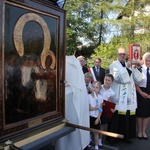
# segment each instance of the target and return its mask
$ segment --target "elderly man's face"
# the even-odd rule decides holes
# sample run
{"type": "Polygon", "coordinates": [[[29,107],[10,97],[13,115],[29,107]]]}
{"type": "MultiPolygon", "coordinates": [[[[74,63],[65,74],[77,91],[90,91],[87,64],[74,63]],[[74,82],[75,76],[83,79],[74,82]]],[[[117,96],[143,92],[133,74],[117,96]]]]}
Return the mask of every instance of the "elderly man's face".
{"type": "Polygon", "coordinates": [[[79,61],[82,67],[83,66],[85,65],[85,60],[83,59],[79,59],[79,61]]]}
{"type": "Polygon", "coordinates": [[[119,61],[121,62],[125,62],[126,58],[126,50],[122,48],[118,49],[118,51],[117,56],[119,61]]]}

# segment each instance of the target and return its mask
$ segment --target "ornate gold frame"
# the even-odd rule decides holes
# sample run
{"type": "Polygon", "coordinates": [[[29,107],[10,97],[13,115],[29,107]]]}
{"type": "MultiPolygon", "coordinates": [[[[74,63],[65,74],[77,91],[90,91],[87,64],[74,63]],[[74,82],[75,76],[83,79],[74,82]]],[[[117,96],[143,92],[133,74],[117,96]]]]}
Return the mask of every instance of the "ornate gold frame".
{"type": "MultiPolygon", "coordinates": [[[[7,0],[2,0],[0,3],[0,11],[2,15],[0,17],[0,65],[1,63],[0,72],[1,72],[0,77],[1,86],[0,89],[0,112],[1,116],[0,123],[0,141],[1,141],[17,134],[21,134],[21,132],[27,132],[34,129],[34,128],[38,128],[44,126],[47,124],[53,125],[51,124],[59,122],[64,118],[64,104],[65,90],[64,92],[65,87],[64,83],[65,77],[65,11],[50,4],[48,2],[35,0],[25,0],[21,1],[13,0],[9,1],[7,0]],[[20,58],[24,56],[26,52],[25,47],[23,41],[23,31],[25,27],[28,22],[33,22],[37,23],[37,25],[41,27],[41,31],[43,31],[43,46],[42,50],[40,54],[33,50],[31,54],[29,50],[26,55],[29,56],[33,54],[40,58],[41,67],[45,72],[46,68],[46,60],[49,55],[51,58],[51,64],[49,68],[53,73],[52,75],[55,76],[55,80],[52,79],[47,82],[51,85],[56,83],[55,88],[56,89],[55,94],[55,104],[56,108],[54,110],[35,115],[21,119],[18,121],[10,121],[8,116],[6,110],[8,110],[6,106],[7,104],[8,94],[6,94],[6,82],[7,76],[6,71],[8,67],[6,63],[7,61],[7,57],[11,56],[11,54],[15,55],[16,60],[21,60],[20,58]],[[50,23],[57,24],[52,28],[50,25],[50,23]],[[17,16],[15,13],[15,9],[17,9],[17,16]]],[[[35,37],[35,46],[39,44],[35,37]]],[[[44,77],[44,80],[48,81],[47,77],[44,77]]],[[[44,106],[42,102],[39,104],[44,106]]],[[[41,75],[38,79],[41,79],[41,75]]],[[[13,107],[9,109],[14,109],[13,107]]]]}

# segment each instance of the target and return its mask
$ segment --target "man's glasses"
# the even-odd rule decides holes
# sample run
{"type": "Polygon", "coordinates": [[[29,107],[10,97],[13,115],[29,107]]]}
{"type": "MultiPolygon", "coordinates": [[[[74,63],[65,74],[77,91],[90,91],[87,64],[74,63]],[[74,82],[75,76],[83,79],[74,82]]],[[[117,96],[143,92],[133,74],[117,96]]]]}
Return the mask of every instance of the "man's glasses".
{"type": "Polygon", "coordinates": [[[125,53],[118,53],[119,56],[123,55],[124,56],[127,54],[125,53]]]}

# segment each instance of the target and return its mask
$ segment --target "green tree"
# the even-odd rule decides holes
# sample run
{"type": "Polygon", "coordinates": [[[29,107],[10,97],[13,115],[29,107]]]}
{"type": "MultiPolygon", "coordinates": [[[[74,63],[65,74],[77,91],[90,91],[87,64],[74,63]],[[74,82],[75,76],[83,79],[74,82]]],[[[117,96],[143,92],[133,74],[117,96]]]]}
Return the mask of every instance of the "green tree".
{"type": "MultiPolygon", "coordinates": [[[[119,47],[123,47],[126,48],[127,52],[129,49],[129,44],[139,44],[143,47],[142,48],[143,53],[149,50],[150,44],[149,40],[150,38],[150,21],[149,23],[150,17],[150,13],[148,16],[148,13],[145,8],[148,6],[148,1],[144,0],[130,0],[123,8],[120,4],[119,6],[116,2],[116,9],[117,7],[119,11],[120,9],[120,13],[116,20],[107,20],[107,24],[108,22],[111,27],[112,25],[115,31],[116,29],[116,36],[112,39],[110,43],[107,44],[107,43],[100,44],[99,46],[94,49],[94,53],[91,56],[91,58],[100,57],[102,60],[102,65],[104,68],[108,68],[109,64],[110,64],[108,60],[109,58],[111,62],[112,61],[114,60],[114,56],[115,56],[116,59],[116,55],[113,55],[112,57],[112,53],[118,49],[119,47]],[[125,17],[125,19],[122,18],[125,17]]],[[[87,64],[92,65],[90,60],[87,64]]]]}
{"type": "Polygon", "coordinates": [[[87,60],[88,63],[86,64],[90,67],[94,65],[94,59],[98,57],[101,58],[102,61],[101,66],[106,69],[108,69],[108,67],[115,59],[116,61],[116,52],[119,46],[120,48],[122,44],[121,41],[121,39],[117,37],[115,37],[111,42],[107,43],[101,43],[98,47],[94,49],[94,53],[90,56],[92,57],[87,60]]]}
{"type": "Polygon", "coordinates": [[[140,44],[142,47],[143,53],[149,49],[150,45],[149,38],[150,40],[150,15],[147,15],[146,9],[149,0],[115,0],[111,1],[105,0],[70,0],[66,2],[65,8],[67,11],[67,33],[66,37],[67,45],[67,54],[83,54],[88,57],[87,65],[89,66],[93,65],[93,60],[96,56],[102,58],[102,65],[104,68],[108,68],[109,64],[116,59],[116,51],[119,47],[123,47],[128,50],[130,44],[140,44]],[[89,43],[85,46],[82,46],[86,43],[89,43]],[[111,39],[110,36],[115,38],[111,39]]]}
{"type": "MultiPolygon", "coordinates": [[[[66,43],[67,49],[67,54],[75,54],[78,49],[79,46],[83,46],[85,42],[89,44],[87,45],[92,45],[93,48],[97,47],[101,42],[105,42],[106,41],[105,36],[104,36],[107,30],[108,26],[105,21],[106,17],[107,18],[111,8],[111,4],[112,0],[70,0],[65,2],[65,10],[67,10],[67,33],[66,37],[67,45],[66,43]]],[[[88,48],[90,46],[87,46],[87,47],[88,48]]]]}

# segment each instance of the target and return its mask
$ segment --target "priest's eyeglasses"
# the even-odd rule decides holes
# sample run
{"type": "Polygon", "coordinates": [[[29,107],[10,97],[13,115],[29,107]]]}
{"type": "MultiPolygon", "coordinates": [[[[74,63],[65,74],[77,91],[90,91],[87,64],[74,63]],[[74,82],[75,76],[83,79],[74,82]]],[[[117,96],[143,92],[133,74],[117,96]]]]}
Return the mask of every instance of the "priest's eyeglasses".
{"type": "Polygon", "coordinates": [[[124,56],[127,54],[125,53],[118,53],[119,56],[123,55],[124,56]]]}

